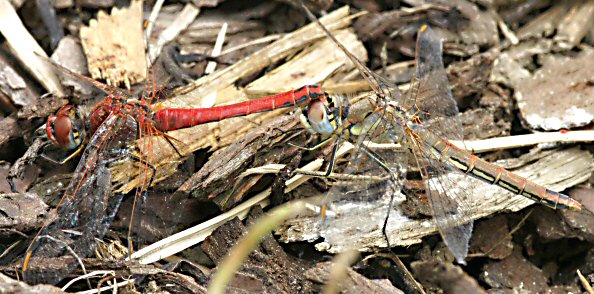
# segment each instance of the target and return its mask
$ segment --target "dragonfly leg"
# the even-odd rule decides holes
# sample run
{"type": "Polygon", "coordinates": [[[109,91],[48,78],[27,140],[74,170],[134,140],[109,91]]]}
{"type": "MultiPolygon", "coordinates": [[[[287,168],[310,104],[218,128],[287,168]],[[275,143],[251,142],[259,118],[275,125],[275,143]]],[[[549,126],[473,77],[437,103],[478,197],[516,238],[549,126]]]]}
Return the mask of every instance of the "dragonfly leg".
{"type": "Polygon", "coordinates": [[[291,146],[298,148],[302,150],[308,151],[312,151],[316,150],[330,142],[336,138],[333,136],[332,136],[328,138],[323,140],[323,141],[311,147],[308,147],[300,146],[296,144],[289,142],[287,143],[291,146]]]}
{"type": "MultiPolygon", "coordinates": [[[[397,177],[391,169],[382,162],[377,154],[368,148],[362,147],[362,150],[369,155],[371,159],[372,159],[383,169],[387,172],[390,177],[392,182],[396,184],[397,182],[397,177]]],[[[389,237],[387,234],[387,226],[390,214],[392,210],[393,206],[396,189],[390,194],[390,198],[385,219],[382,226],[382,233],[386,239],[387,247],[391,249],[391,243],[390,245],[389,237]]]]}
{"type": "MultiPolygon", "coordinates": [[[[166,142],[171,146],[180,158],[184,157],[183,156],[181,153],[173,143],[169,137],[165,136],[162,138],[165,138],[166,142]]],[[[154,166],[153,169],[154,171],[154,166]]]]}
{"type": "Polygon", "coordinates": [[[41,157],[53,163],[58,165],[62,165],[69,161],[73,158],[77,156],[84,148],[82,147],[85,147],[84,144],[80,144],[78,148],[73,152],[65,158],[61,160],[57,160],[48,156],[47,154],[41,153],[41,157]]]}
{"type": "Polygon", "coordinates": [[[135,228],[138,232],[140,228],[142,215],[144,215],[145,211],[145,207],[144,203],[148,195],[148,189],[152,184],[155,178],[156,172],[156,168],[152,164],[141,158],[131,154],[126,155],[133,161],[137,162],[148,169],[152,170],[151,175],[145,188],[141,195],[135,195],[133,203],[132,216],[131,214],[127,237],[128,241],[128,247],[130,256],[133,252],[133,242],[131,233],[133,228],[133,224],[136,223],[135,228]],[[141,211],[135,216],[137,207],[140,207],[141,211]]]}
{"type": "Polygon", "coordinates": [[[339,145],[338,138],[334,144],[331,156],[329,160],[328,168],[326,170],[325,176],[327,177],[332,173],[336,160],[336,155],[339,145]]]}

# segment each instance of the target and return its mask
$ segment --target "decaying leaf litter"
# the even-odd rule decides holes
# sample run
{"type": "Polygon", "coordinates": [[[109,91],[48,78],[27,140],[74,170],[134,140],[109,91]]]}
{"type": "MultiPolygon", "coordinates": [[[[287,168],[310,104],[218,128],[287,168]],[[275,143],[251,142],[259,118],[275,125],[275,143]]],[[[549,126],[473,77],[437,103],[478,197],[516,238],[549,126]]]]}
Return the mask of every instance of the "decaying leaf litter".
{"type": "MultiPolygon", "coordinates": [[[[592,0],[553,4],[548,1],[528,1],[523,5],[461,1],[431,4],[404,0],[400,8],[373,2],[354,4],[351,11],[334,3],[323,21],[340,23],[330,29],[353,54],[384,75],[405,86],[412,74],[411,57],[414,53],[414,37],[420,24],[428,22],[445,35],[444,51],[452,91],[461,109],[467,140],[562,130],[588,130],[592,119],[593,75],[588,64],[592,59],[592,0]],[[359,10],[370,11],[363,15],[355,15],[359,10]]],[[[272,185],[275,175],[295,176],[289,169],[308,165],[322,170],[330,148],[307,152],[289,144],[308,146],[319,140],[303,131],[293,132],[300,124],[285,110],[213,123],[170,133],[184,142],[182,153],[193,157],[180,159],[174,150],[159,150],[159,184],[150,192],[147,210],[155,212],[144,231],[148,244],[198,223],[202,244],[177,254],[187,259],[159,269],[164,263],[147,266],[97,259],[85,259],[87,271],[113,269],[118,283],[135,274],[146,274],[136,281],[137,290],[202,291],[207,286],[212,270],[246,228],[239,221],[204,223],[211,218],[228,219],[236,214],[221,215],[221,210],[247,212],[252,204],[264,202],[266,189],[271,186],[288,199],[320,195],[327,189],[324,179],[298,179],[286,195],[281,184],[272,185]],[[302,161],[282,173],[283,165],[300,155],[302,161]],[[242,175],[247,169],[265,166],[267,171],[253,171],[242,175]]],[[[385,242],[379,230],[356,242],[369,251],[348,276],[355,288],[351,291],[421,291],[418,282],[427,290],[494,289],[580,291],[576,268],[592,281],[592,217],[584,214],[547,210],[520,196],[513,197],[492,187],[476,187],[476,224],[468,267],[450,265],[451,258],[430,222],[428,203],[411,178],[407,200],[401,204],[406,215],[390,218],[401,227],[391,232],[392,253],[378,248],[385,242]],[[398,267],[394,252],[401,256],[406,268],[398,267]],[[414,272],[409,280],[406,271],[414,272]]],[[[336,94],[367,90],[353,67],[332,43],[310,24],[298,8],[279,2],[263,2],[248,8],[233,0],[209,7],[190,4],[165,4],[154,24],[152,41],[162,47],[159,64],[166,69],[152,75],[152,81],[167,81],[158,75],[168,72],[170,85],[183,87],[163,90],[174,98],[164,106],[205,107],[265,95],[319,82],[336,94]],[[190,53],[210,54],[224,21],[229,27],[215,73],[201,77],[207,59],[190,53]]],[[[310,215],[288,221],[276,232],[277,237],[268,236],[241,269],[230,287],[252,291],[318,291],[326,281],[325,253],[313,251],[323,242],[314,227],[320,216],[310,215]]],[[[483,155],[525,176],[559,191],[571,188],[568,193],[592,209],[589,183],[592,161],[587,142],[562,147],[551,143],[509,150],[499,149],[483,155]]],[[[3,121],[2,154],[10,164],[24,153],[32,133],[49,115],[65,103],[58,98],[39,97],[53,80],[38,83],[22,69],[35,66],[7,51],[2,87],[3,121]]],[[[15,241],[28,242],[24,236],[33,235],[42,223],[47,206],[39,199],[58,199],[75,162],[60,167],[38,158],[34,165],[28,166],[17,189],[28,194],[4,194],[5,231],[4,274],[13,277],[20,264],[15,241]]],[[[65,63],[72,62],[71,56],[88,56],[77,43],[83,33],[80,26],[114,13],[109,2],[103,8],[111,12],[102,16],[97,7],[55,6],[54,18],[41,15],[36,23],[23,16],[40,14],[40,8],[27,2],[17,9],[27,29],[50,54],[55,35],[47,36],[44,26],[60,24],[67,35],[56,45],[65,63]]],[[[127,212],[125,201],[101,252],[114,253],[118,240],[126,243],[127,212]]],[[[21,48],[5,34],[6,26],[1,28],[9,48],[21,48]]],[[[134,189],[134,180],[119,186],[125,192],[134,189]]],[[[78,103],[91,103],[75,93],[78,103]]],[[[110,55],[110,49],[93,50],[110,55]]],[[[332,244],[331,250],[340,250],[340,244],[332,244]]],[[[11,191],[6,183],[2,183],[4,192],[11,191]]],[[[381,206],[370,213],[383,213],[381,206]]],[[[126,67],[116,63],[115,71],[126,67]]],[[[144,3],[147,12],[153,3],[144,3]]],[[[8,175],[9,163],[2,170],[8,175]]]]}

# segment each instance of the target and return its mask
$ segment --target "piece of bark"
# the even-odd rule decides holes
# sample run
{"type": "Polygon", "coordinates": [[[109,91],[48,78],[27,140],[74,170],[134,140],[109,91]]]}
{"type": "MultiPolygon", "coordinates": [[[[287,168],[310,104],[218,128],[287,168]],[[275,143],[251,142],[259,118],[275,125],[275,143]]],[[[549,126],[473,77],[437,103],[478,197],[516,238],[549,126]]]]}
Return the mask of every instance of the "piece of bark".
{"type": "Polygon", "coordinates": [[[535,224],[538,235],[544,240],[548,242],[565,238],[577,238],[586,240],[592,242],[594,241],[594,234],[592,234],[593,229],[591,225],[594,221],[594,215],[588,212],[586,207],[582,212],[571,212],[569,211],[558,214],[551,210],[543,207],[535,207],[533,212],[530,217],[531,222],[535,224]],[[567,218],[574,218],[574,221],[566,221],[567,218]],[[576,223],[577,219],[582,223],[576,223]]]}
{"type": "MultiPolygon", "coordinates": [[[[82,258],[78,260],[71,256],[63,256],[65,257],[51,258],[33,257],[27,271],[30,279],[35,279],[35,275],[42,275],[45,277],[54,273],[61,275],[67,266],[71,266],[75,270],[64,276],[64,280],[68,280],[73,279],[90,272],[98,270],[107,271],[114,271],[114,277],[118,279],[127,279],[133,275],[155,275],[165,272],[150,265],[143,265],[133,262],[126,261],[122,259],[118,260],[100,258],[82,258]],[[83,263],[86,272],[81,269],[79,261],[83,263]]],[[[13,278],[17,273],[22,273],[22,264],[18,263],[16,266],[6,267],[0,267],[0,272],[13,278]]]]}
{"type": "Polygon", "coordinates": [[[493,64],[499,54],[498,50],[494,50],[479,54],[474,56],[467,60],[450,64],[447,68],[448,79],[450,83],[452,94],[456,100],[460,108],[465,108],[461,104],[463,98],[477,93],[481,93],[488,83],[493,64]]]}
{"type": "Polygon", "coordinates": [[[3,146],[11,140],[16,138],[22,135],[25,130],[21,129],[17,121],[15,112],[13,114],[0,120],[0,146],[3,146]]]}
{"type": "Polygon", "coordinates": [[[287,152],[279,156],[270,146],[276,145],[280,142],[285,142],[296,137],[300,133],[287,133],[292,130],[300,123],[291,115],[278,118],[248,134],[232,145],[213,156],[204,166],[182,185],[178,189],[178,193],[189,194],[203,200],[208,196],[218,195],[214,201],[222,208],[228,208],[241,199],[229,199],[232,194],[239,186],[237,178],[243,171],[247,167],[252,166],[257,159],[268,158],[275,159],[276,163],[291,156],[291,153],[287,152]]]}
{"type": "Polygon", "coordinates": [[[29,293],[48,294],[52,294],[65,293],[59,288],[49,285],[42,285],[30,286],[23,282],[18,281],[11,278],[1,273],[0,274],[0,293],[29,293]]]}
{"type": "MultiPolygon", "coordinates": [[[[5,96],[9,97],[12,107],[21,107],[29,105],[35,102],[36,98],[39,94],[38,91],[26,82],[23,78],[12,66],[8,61],[5,56],[0,54],[0,93],[5,96]]],[[[8,107],[3,107],[4,112],[8,110],[8,107]]]]}
{"type": "Polygon", "coordinates": [[[106,8],[113,7],[115,2],[115,0],[78,0],[76,5],[81,5],[79,6],[84,7],[94,9],[106,8]]]}
{"type": "Polygon", "coordinates": [[[132,1],[129,8],[113,8],[110,16],[101,10],[98,14],[96,20],[91,20],[88,27],[81,27],[80,36],[87,58],[89,71],[94,79],[105,79],[108,84],[116,86],[123,84],[130,88],[130,85],[145,80],[147,65],[144,50],[142,23],[142,1],[132,1]]]}
{"type": "Polygon", "coordinates": [[[196,280],[189,276],[182,274],[170,271],[162,270],[158,270],[153,273],[143,282],[148,284],[148,288],[152,283],[150,282],[155,282],[156,291],[148,291],[154,293],[207,293],[206,286],[198,284],[196,280]]]}
{"type": "Polygon", "coordinates": [[[484,289],[471,276],[467,274],[458,266],[451,264],[433,260],[427,261],[416,261],[410,264],[414,275],[426,288],[437,288],[442,289],[446,293],[486,293],[484,289]]]}
{"type": "Polygon", "coordinates": [[[568,8],[568,3],[557,2],[556,4],[527,23],[522,27],[517,30],[517,37],[521,40],[543,35],[548,36],[552,34],[561,20],[565,14],[568,8]]]}
{"type": "Polygon", "coordinates": [[[536,10],[544,8],[550,4],[548,0],[530,0],[528,1],[524,1],[518,5],[510,5],[501,10],[499,13],[502,19],[507,23],[515,23],[522,20],[527,15],[536,10]]]}
{"type": "Polygon", "coordinates": [[[26,29],[15,10],[7,0],[0,0],[0,32],[2,33],[13,53],[25,67],[48,91],[59,96],[63,96],[64,92],[56,75],[54,74],[52,69],[39,60],[38,56],[46,56],[46,54],[36,41],[26,29]]]}
{"type": "MultiPolygon", "coordinates": [[[[356,271],[348,267],[345,279],[339,281],[340,293],[394,293],[398,294],[404,292],[393,286],[391,282],[387,279],[379,280],[372,280],[356,272],[356,271]]],[[[330,262],[317,263],[314,267],[307,270],[305,274],[308,278],[310,280],[321,285],[323,285],[327,283],[329,276],[329,271],[332,265],[330,262]]]]}
{"type": "MultiPolygon", "coordinates": [[[[276,293],[284,292],[291,293],[309,293],[314,292],[313,283],[306,278],[304,271],[305,265],[301,261],[291,257],[284,252],[271,235],[267,235],[259,245],[256,250],[252,251],[233,280],[227,287],[227,291],[242,291],[276,293]]],[[[247,233],[247,229],[236,217],[215,230],[202,244],[201,247],[210,258],[217,264],[227,255],[229,251],[239,238],[247,233]]],[[[216,276],[216,270],[212,273],[216,276]]]]}
{"type": "Polygon", "coordinates": [[[594,243],[594,197],[591,197],[593,190],[592,188],[580,186],[570,189],[568,194],[583,204],[584,208],[582,212],[562,211],[561,214],[566,224],[573,229],[578,232],[578,238],[587,240],[594,243]]]}
{"type": "Polygon", "coordinates": [[[460,119],[463,127],[464,136],[466,140],[477,140],[497,137],[508,136],[511,130],[511,122],[495,117],[496,112],[491,108],[477,108],[465,112],[460,115],[460,119]]]}
{"type": "Polygon", "coordinates": [[[484,267],[481,279],[490,286],[494,288],[505,289],[513,289],[517,291],[521,289],[530,292],[547,292],[548,287],[546,278],[543,274],[542,270],[537,267],[524,258],[518,250],[515,250],[514,253],[503,260],[488,264],[484,267]]]}
{"type": "Polygon", "coordinates": [[[42,225],[49,207],[35,194],[31,193],[14,193],[12,194],[4,194],[0,195],[0,229],[10,229],[24,232],[28,232],[34,230],[42,225]]]}
{"type": "Polygon", "coordinates": [[[472,237],[470,247],[472,253],[483,253],[490,258],[495,259],[502,259],[512,254],[513,248],[512,237],[507,224],[507,220],[505,216],[495,216],[495,217],[482,221],[476,225],[472,237]]]}
{"type": "MultiPolygon", "coordinates": [[[[54,61],[72,71],[84,75],[88,75],[88,67],[86,58],[83,52],[83,49],[80,43],[72,36],[65,36],[60,42],[51,57],[54,61]]],[[[63,74],[60,77],[62,83],[65,87],[74,88],[74,96],[83,95],[90,95],[96,89],[87,83],[79,82],[70,76],[63,74]]]]}
{"type": "Polygon", "coordinates": [[[575,128],[589,124],[594,120],[594,104],[590,103],[594,98],[594,50],[587,50],[572,58],[557,56],[551,56],[539,70],[530,78],[520,80],[514,95],[523,120],[531,129],[555,130],[575,128]]]}
{"type": "Polygon", "coordinates": [[[575,1],[565,16],[561,21],[557,29],[557,33],[554,39],[556,42],[558,49],[563,50],[568,50],[576,46],[591,29],[594,22],[594,1],[575,1]]]}
{"type": "MultiPolygon", "coordinates": [[[[21,181],[21,185],[23,184],[22,180],[23,180],[26,168],[31,165],[34,160],[39,157],[42,152],[44,147],[48,142],[41,139],[42,138],[37,138],[33,143],[28,149],[24,155],[15,161],[15,162],[11,167],[6,178],[10,186],[10,191],[14,193],[18,191],[16,185],[15,180],[21,181]]],[[[31,180],[29,183],[33,182],[31,180]]]]}

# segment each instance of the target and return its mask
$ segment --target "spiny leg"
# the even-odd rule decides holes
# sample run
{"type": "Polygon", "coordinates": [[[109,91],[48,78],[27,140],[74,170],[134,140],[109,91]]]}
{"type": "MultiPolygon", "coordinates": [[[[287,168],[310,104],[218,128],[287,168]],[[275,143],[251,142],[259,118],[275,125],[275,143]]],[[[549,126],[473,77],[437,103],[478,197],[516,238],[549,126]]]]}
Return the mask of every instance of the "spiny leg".
{"type": "Polygon", "coordinates": [[[289,142],[288,143],[289,145],[300,149],[306,151],[314,151],[325,145],[335,139],[335,136],[331,136],[331,137],[325,139],[321,142],[311,147],[306,147],[302,146],[289,142]]]}
{"type": "Polygon", "coordinates": [[[152,184],[155,178],[156,174],[156,168],[151,164],[145,160],[136,156],[131,154],[128,154],[125,156],[129,158],[133,161],[137,162],[148,169],[152,170],[151,175],[149,179],[148,184],[142,193],[141,200],[141,204],[137,203],[138,197],[137,193],[135,194],[133,204],[132,213],[130,219],[128,231],[127,235],[128,243],[129,254],[132,254],[133,250],[133,243],[131,233],[134,220],[135,216],[135,212],[137,205],[141,205],[141,212],[138,218],[137,224],[138,226],[137,230],[139,231],[141,223],[141,218],[145,211],[144,203],[148,195],[148,189],[152,184]]]}
{"type": "Polygon", "coordinates": [[[166,141],[174,150],[180,158],[183,158],[183,155],[181,153],[173,143],[169,137],[165,136],[164,137],[166,141]]]}
{"type": "MultiPolygon", "coordinates": [[[[378,155],[373,151],[361,145],[361,149],[366,153],[383,169],[387,172],[390,178],[390,181],[395,184],[397,183],[397,179],[396,175],[392,172],[388,166],[387,166],[380,160],[378,155]]],[[[391,191],[390,198],[385,219],[382,226],[382,233],[385,237],[388,248],[391,248],[391,243],[390,245],[389,237],[387,234],[387,226],[390,214],[392,210],[394,198],[396,191],[391,191]]]]}

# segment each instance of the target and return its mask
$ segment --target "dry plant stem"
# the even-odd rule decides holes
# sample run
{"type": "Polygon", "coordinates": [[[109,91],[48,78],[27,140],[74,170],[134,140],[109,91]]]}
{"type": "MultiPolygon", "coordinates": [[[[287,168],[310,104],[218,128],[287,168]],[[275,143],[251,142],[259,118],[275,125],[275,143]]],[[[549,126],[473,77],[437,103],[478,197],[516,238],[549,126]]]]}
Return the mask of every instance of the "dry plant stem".
{"type": "MultiPolygon", "coordinates": [[[[572,131],[567,133],[555,132],[501,137],[489,139],[472,141],[464,141],[464,145],[459,141],[449,141],[458,147],[474,153],[481,153],[523,147],[539,144],[550,143],[567,143],[590,142],[594,141],[594,131],[572,131]]],[[[272,173],[277,173],[285,167],[283,164],[273,164],[260,167],[248,169],[242,173],[240,177],[245,177],[253,174],[272,173]]],[[[401,148],[401,144],[381,144],[370,142],[364,144],[369,148],[374,150],[381,149],[391,149],[396,150],[401,148]]],[[[295,170],[299,173],[314,176],[321,176],[324,172],[303,170],[295,170]]],[[[343,152],[339,152],[336,154],[343,154],[350,151],[354,147],[350,142],[345,142],[343,146],[346,148],[343,152]]],[[[330,177],[341,178],[341,174],[331,174],[330,177]]]]}
{"type": "Polygon", "coordinates": [[[520,42],[518,38],[514,33],[505,23],[501,18],[495,9],[491,9],[490,11],[494,17],[497,21],[497,23],[502,33],[506,38],[512,45],[516,45],[520,42]]]}
{"type": "MultiPolygon", "coordinates": [[[[176,90],[176,95],[183,95],[189,99],[179,98],[188,101],[183,101],[181,105],[188,105],[192,106],[197,102],[195,97],[201,97],[222,88],[232,85],[238,78],[252,74],[261,70],[265,67],[282,59],[293,53],[295,49],[303,48],[307,44],[309,44],[323,37],[323,33],[319,32],[314,24],[310,24],[292,33],[286,35],[274,44],[259,51],[250,58],[238,62],[231,66],[204,77],[189,85],[176,90]]],[[[350,22],[349,9],[345,6],[330,13],[320,20],[326,25],[331,24],[331,28],[335,30],[346,27],[350,22]]]]}
{"type": "Polygon", "coordinates": [[[92,289],[84,291],[77,292],[77,294],[88,294],[103,293],[103,291],[111,290],[115,293],[117,293],[117,288],[119,288],[127,286],[127,285],[135,283],[135,279],[131,279],[120,282],[113,284],[115,285],[108,286],[104,286],[99,289],[92,289]]]}
{"type": "Polygon", "coordinates": [[[341,281],[345,279],[348,273],[348,268],[357,260],[359,256],[359,252],[354,250],[347,250],[337,255],[333,260],[326,283],[322,290],[322,293],[327,294],[335,293],[339,293],[340,289],[340,285],[341,281]]]}
{"type": "Polygon", "coordinates": [[[152,33],[152,29],[160,11],[164,3],[164,0],[157,0],[155,3],[147,21],[146,20],[145,35],[145,40],[149,40],[150,34],[152,33]]]}
{"type": "Polygon", "coordinates": [[[409,291],[414,290],[414,293],[422,294],[426,294],[422,286],[419,282],[415,280],[414,276],[412,274],[397,255],[390,251],[389,253],[380,253],[369,255],[362,260],[366,260],[377,257],[381,257],[386,258],[392,260],[395,264],[399,273],[401,274],[406,287],[410,287],[411,288],[404,291],[409,291]]]}
{"type": "Polygon", "coordinates": [[[306,203],[303,201],[296,201],[287,203],[275,208],[265,215],[257,219],[249,228],[247,234],[243,237],[231,248],[229,253],[218,266],[217,271],[209,284],[208,293],[218,294],[219,293],[225,293],[226,286],[230,282],[249,254],[261,241],[264,236],[268,234],[286,220],[306,209],[306,203]]]}
{"type": "MultiPolygon", "coordinates": [[[[155,19],[150,20],[145,31],[145,40],[149,41],[148,52],[149,64],[152,64],[159,55],[164,45],[176,38],[179,34],[191,24],[198,15],[201,10],[191,3],[187,3],[183,9],[169,26],[161,32],[155,41],[155,44],[151,43],[149,36],[155,19]]],[[[151,12],[151,19],[153,16],[153,12],[151,12]]],[[[162,0],[158,2],[163,2],[162,0]]]]}
{"type": "MultiPolygon", "coordinates": [[[[84,278],[87,274],[86,269],[81,259],[71,247],[63,241],[48,235],[43,235],[45,236],[40,236],[40,238],[46,238],[51,240],[57,243],[61,243],[74,258],[76,259],[82,270],[85,275],[83,275],[84,278]]],[[[91,289],[91,284],[87,277],[86,280],[87,284],[91,289]]],[[[64,286],[63,291],[64,291],[66,286],[64,286]]],[[[27,264],[28,260],[24,262],[27,264]]],[[[66,285],[69,286],[70,282],[66,285]]]]}
{"type": "Polygon", "coordinates": [[[99,271],[94,271],[75,278],[71,280],[65,285],[61,288],[62,291],[66,291],[71,285],[80,280],[84,279],[88,281],[88,278],[93,278],[91,277],[110,275],[115,276],[115,272],[112,270],[97,270],[99,271]]]}
{"type": "Polygon", "coordinates": [[[271,42],[275,41],[283,37],[285,35],[280,34],[276,34],[274,35],[269,35],[244,43],[226,49],[222,51],[220,55],[224,55],[237,51],[241,50],[248,47],[271,42]]]}
{"type": "MultiPolygon", "coordinates": [[[[221,50],[224,43],[227,29],[228,25],[226,21],[222,26],[219,32],[211,54],[212,57],[216,57],[220,55],[221,50]]],[[[217,98],[217,92],[215,91],[203,98],[203,107],[211,107],[215,105],[217,98]]],[[[209,61],[205,69],[204,73],[208,75],[215,71],[217,64],[215,61],[209,61]]]]}
{"type": "Polygon", "coordinates": [[[26,29],[20,19],[13,7],[8,0],[0,0],[0,31],[6,40],[12,52],[20,61],[24,66],[43,86],[48,91],[58,96],[63,96],[65,95],[58,78],[50,67],[38,59],[37,54],[47,57],[44,51],[26,29]]]}
{"type": "MultiPolygon", "coordinates": [[[[228,27],[228,23],[226,21],[221,28],[217,36],[216,41],[211,54],[211,57],[216,57],[220,55],[225,40],[226,32],[228,27]]],[[[206,74],[211,74],[216,69],[217,63],[214,61],[209,61],[204,72],[206,74]]]]}
{"type": "MultiPolygon", "coordinates": [[[[491,248],[486,251],[482,253],[468,254],[467,257],[468,258],[482,257],[486,256],[494,250],[501,244],[505,241],[505,239],[501,239],[501,240],[494,244],[491,248]]],[[[532,214],[533,210],[530,210],[518,223],[508,234],[508,236],[512,236],[516,231],[520,229],[530,215],[532,214]]]]}
{"type": "Polygon", "coordinates": [[[567,132],[551,132],[512,136],[488,139],[477,141],[464,141],[464,147],[459,141],[449,141],[460,148],[464,148],[474,153],[479,153],[499,150],[523,147],[539,144],[554,143],[566,143],[589,142],[594,141],[594,131],[569,131],[567,132]]]}
{"type": "Polygon", "coordinates": [[[582,274],[580,270],[578,268],[577,272],[578,278],[579,276],[580,281],[585,289],[589,294],[594,294],[594,290],[588,281],[582,274]]]}

